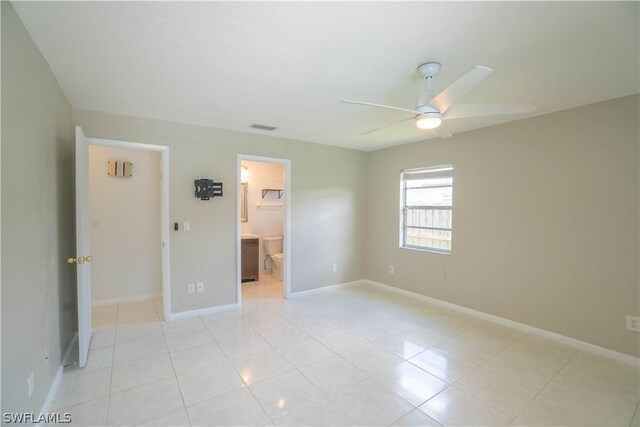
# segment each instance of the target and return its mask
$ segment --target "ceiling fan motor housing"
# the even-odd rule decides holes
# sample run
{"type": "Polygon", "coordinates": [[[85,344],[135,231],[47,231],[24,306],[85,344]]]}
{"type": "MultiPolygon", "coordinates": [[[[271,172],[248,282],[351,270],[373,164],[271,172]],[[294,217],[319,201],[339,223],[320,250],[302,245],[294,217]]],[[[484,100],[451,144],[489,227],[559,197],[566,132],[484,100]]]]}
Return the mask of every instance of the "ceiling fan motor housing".
{"type": "Polygon", "coordinates": [[[416,106],[416,111],[418,111],[421,115],[434,113],[440,116],[440,112],[436,109],[428,105],[421,105],[417,107],[416,106]]]}

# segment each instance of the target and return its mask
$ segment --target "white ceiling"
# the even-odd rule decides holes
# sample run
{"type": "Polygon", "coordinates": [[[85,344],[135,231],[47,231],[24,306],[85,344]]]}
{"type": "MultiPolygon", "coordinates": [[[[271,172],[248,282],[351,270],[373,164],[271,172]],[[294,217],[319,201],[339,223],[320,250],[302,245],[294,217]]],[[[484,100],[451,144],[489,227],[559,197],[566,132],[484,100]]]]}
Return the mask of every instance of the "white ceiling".
{"type": "MultiPolygon", "coordinates": [[[[461,101],[465,103],[526,103],[538,105],[541,114],[639,92],[639,2],[374,2],[299,2],[13,2],[14,7],[50,65],[73,107],[199,124],[262,134],[247,127],[254,122],[279,127],[270,135],[364,150],[369,150],[433,137],[430,131],[418,130],[411,121],[362,137],[361,133],[408,116],[404,113],[341,103],[342,98],[412,107],[424,83],[414,70],[422,62],[437,61],[444,67],[433,84],[440,91],[477,64],[492,67],[495,71],[461,101]]],[[[447,121],[454,133],[525,117],[521,115],[447,121]]]]}

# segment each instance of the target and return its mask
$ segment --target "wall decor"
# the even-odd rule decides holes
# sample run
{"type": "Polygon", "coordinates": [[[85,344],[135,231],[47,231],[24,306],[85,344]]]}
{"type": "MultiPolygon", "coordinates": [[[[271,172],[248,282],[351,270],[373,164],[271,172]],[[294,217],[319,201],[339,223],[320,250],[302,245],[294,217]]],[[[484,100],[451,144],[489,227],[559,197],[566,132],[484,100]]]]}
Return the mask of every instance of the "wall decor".
{"type": "Polygon", "coordinates": [[[223,183],[221,182],[216,183],[211,179],[194,179],[195,191],[195,197],[204,200],[209,200],[210,198],[219,197],[223,197],[223,183]]]}

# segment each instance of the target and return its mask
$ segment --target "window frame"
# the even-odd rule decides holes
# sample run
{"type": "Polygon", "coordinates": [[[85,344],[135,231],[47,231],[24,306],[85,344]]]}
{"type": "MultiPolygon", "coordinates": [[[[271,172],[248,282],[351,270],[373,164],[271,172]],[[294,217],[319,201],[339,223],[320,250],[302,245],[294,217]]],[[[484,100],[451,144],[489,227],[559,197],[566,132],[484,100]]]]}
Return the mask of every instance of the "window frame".
{"type": "Polygon", "coordinates": [[[453,165],[438,165],[438,166],[415,168],[400,171],[400,203],[399,240],[399,248],[405,249],[451,256],[453,248],[453,197],[455,182],[453,165]],[[433,206],[429,205],[423,206],[406,206],[407,179],[405,179],[405,174],[418,173],[425,173],[425,174],[450,171],[447,175],[451,177],[451,185],[439,185],[420,187],[411,187],[411,189],[436,188],[451,188],[451,206],[433,206]],[[407,210],[447,210],[451,212],[451,228],[413,226],[407,225],[407,210]],[[408,229],[420,229],[442,231],[447,231],[451,234],[450,249],[435,248],[431,247],[413,245],[406,243],[408,229]]]}

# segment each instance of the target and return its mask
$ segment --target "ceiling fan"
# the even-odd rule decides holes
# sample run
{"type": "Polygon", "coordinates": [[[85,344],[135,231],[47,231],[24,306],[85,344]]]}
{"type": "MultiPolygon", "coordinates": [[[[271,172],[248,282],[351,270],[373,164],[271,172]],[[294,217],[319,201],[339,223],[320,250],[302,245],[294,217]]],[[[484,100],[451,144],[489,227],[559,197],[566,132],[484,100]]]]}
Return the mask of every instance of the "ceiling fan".
{"type": "Polygon", "coordinates": [[[456,102],[464,96],[489,74],[494,70],[480,65],[475,67],[437,95],[433,96],[431,92],[431,80],[440,72],[441,64],[435,62],[431,62],[420,65],[416,70],[427,82],[427,90],[419,94],[416,108],[412,109],[351,100],[344,100],[342,102],[409,112],[415,115],[360,134],[366,135],[399,123],[413,120],[419,129],[433,129],[442,139],[452,135],[444,120],[493,115],[527,113],[535,110],[537,106],[521,104],[478,104],[456,105],[456,102]]]}

